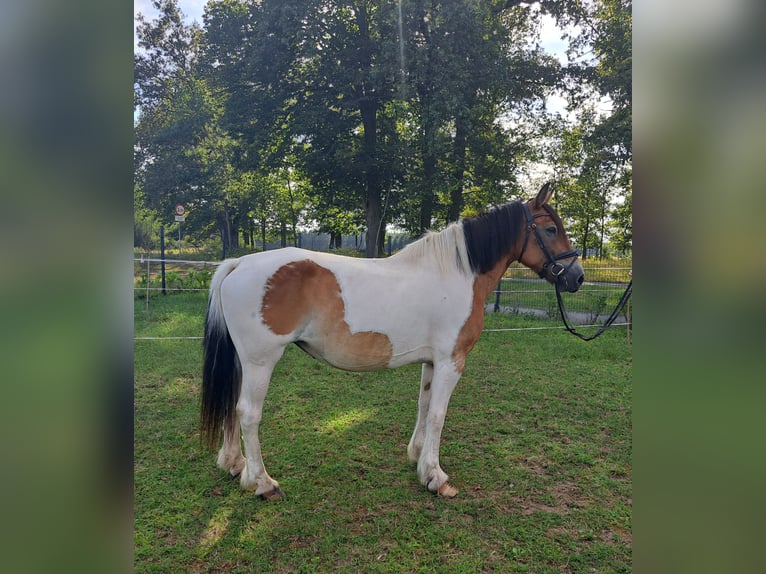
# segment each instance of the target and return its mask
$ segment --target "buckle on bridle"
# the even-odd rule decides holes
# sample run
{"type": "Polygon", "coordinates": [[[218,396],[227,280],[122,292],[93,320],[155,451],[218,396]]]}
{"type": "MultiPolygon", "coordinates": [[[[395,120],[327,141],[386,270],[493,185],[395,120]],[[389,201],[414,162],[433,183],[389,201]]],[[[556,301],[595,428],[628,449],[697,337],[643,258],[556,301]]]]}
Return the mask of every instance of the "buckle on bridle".
{"type": "Polygon", "coordinates": [[[557,277],[568,270],[578,258],[580,254],[577,250],[573,249],[560,253],[554,256],[545,247],[544,251],[548,260],[544,266],[545,267],[550,269],[551,274],[555,277],[557,277]],[[559,262],[561,259],[573,258],[567,265],[565,265],[559,262]]]}
{"type": "MultiPolygon", "coordinates": [[[[558,262],[554,262],[550,267],[550,272],[553,277],[558,277],[564,273],[568,268],[558,262]]],[[[570,265],[571,267],[571,262],[570,265]]]]}

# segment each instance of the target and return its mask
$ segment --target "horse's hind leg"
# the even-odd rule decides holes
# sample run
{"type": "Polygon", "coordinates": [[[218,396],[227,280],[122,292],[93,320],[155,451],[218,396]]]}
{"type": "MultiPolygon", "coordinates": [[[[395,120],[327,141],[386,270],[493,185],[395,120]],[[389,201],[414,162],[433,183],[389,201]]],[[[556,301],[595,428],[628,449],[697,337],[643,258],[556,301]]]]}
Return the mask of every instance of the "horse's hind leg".
{"type": "Polygon", "coordinates": [[[236,409],[240,421],[244,443],[246,463],[240,478],[241,487],[246,490],[251,490],[267,499],[281,497],[283,494],[277,482],[268,475],[263,464],[258,433],[262,415],[263,404],[268,388],[272,371],[281,354],[281,349],[276,356],[263,361],[243,361],[242,368],[242,386],[236,409]]]}
{"type": "Polygon", "coordinates": [[[240,423],[237,416],[234,424],[230,430],[224,430],[224,436],[223,445],[218,454],[217,465],[220,469],[227,471],[233,476],[237,476],[241,473],[245,466],[245,459],[242,453],[240,435],[240,423]]]}
{"type": "Polygon", "coordinates": [[[407,449],[408,457],[411,462],[417,463],[422,450],[425,434],[425,430],[431,395],[431,387],[433,376],[433,365],[424,362],[422,369],[419,398],[418,403],[418,413],[415,427],[407,449]]]}

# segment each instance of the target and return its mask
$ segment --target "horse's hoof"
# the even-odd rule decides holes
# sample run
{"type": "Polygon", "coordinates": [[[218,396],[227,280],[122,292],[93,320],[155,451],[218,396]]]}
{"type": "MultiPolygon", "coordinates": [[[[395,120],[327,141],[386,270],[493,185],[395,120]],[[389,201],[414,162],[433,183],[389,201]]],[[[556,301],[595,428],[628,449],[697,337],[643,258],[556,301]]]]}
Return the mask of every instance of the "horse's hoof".
{"type": "Polygon", "coordinates": [[[447,482],[444,482],[438,489],[436,494],[440,497],[447,498],[454,498],[458,494],[459,490],[447,482]]]}
{"type": "Polygon", "coordinates": [[[259,495],[262,499],[267,501],[278,500],[282,499],[285,497],[284,493],[278,485],[273,490],[263,493],[259,495]]]}

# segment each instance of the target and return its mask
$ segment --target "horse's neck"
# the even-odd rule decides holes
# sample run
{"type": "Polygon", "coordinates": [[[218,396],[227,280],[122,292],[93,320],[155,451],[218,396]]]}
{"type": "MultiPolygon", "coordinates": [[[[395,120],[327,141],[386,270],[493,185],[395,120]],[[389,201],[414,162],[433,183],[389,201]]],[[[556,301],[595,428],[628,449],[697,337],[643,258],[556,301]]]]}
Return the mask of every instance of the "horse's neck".
{"type": "Polygon", "coordinates": [[[482,274],[477,275],[474,282],[474,292],[484,300],[496,287],[513,259],[509,257],[504,257],[490,270],[482,274]]]}

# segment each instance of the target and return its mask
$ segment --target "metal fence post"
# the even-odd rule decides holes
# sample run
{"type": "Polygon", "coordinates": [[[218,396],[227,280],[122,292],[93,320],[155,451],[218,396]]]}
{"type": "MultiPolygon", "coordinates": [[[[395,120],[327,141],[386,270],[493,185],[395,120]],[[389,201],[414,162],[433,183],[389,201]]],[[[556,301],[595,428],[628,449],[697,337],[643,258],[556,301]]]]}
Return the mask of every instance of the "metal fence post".
{"type": "Polygon", "coordinates": [[[164,226],[160,226],[160,240],[161,262],[161,280],[162,294],[166,296],[166,279],[165,256],[165,241],[164,226]]]}
{"type": "Polygon", "coordinates": [[[146,286],[146,307],[147,313],[149,310],[149,301],[150,279],[150,261],[151,257],[149,253],[146,260],[147,265],[146,286]]]}

